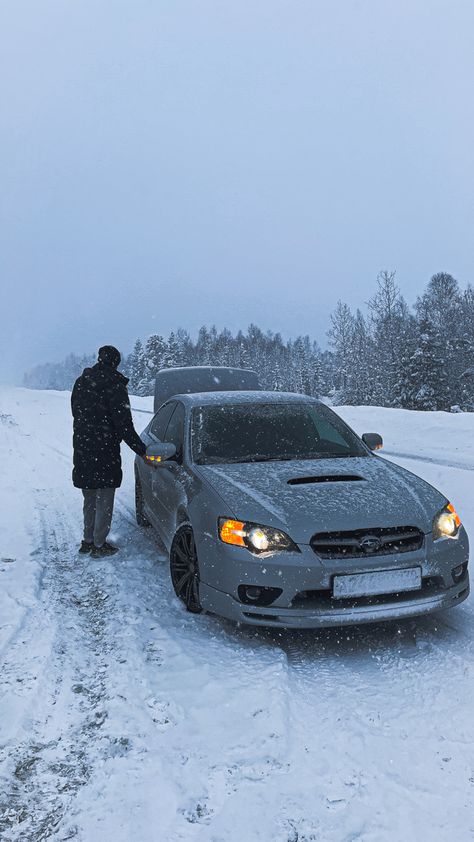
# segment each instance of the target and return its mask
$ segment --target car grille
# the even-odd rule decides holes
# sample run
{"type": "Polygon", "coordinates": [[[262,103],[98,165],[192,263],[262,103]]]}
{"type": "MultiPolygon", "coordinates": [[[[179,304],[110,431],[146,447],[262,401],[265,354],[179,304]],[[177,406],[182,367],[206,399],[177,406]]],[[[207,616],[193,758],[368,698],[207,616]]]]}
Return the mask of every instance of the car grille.
{"type": "Polygon", "coordinates": [[[317,533],[311,539],[310,544],[314,552],[320,557],[329,559],[356,558],[394,554],[416,551],[422,547],[424,537],[423,532],[416,527],[410,526],[391,528],[380,528],[324,533],[317,533]]]}

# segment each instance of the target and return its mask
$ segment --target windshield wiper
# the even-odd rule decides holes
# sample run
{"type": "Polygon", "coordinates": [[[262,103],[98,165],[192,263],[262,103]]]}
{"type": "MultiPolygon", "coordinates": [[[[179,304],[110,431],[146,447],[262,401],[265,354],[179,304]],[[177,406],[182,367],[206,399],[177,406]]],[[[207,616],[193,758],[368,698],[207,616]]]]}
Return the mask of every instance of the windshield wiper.
{"type": "Polygon", "coordinates": [[[239,457],[220,458],[215,461],[212,459],[206,464],[237,464],[260,463],[268,462],[289,461],[317,460],[339,458],[347,458],[360,456],[366,454],[344,453],[320,453],[308,455],[282,454],[273,456],[269,455],[264,455],[250,454],[239,457]]]}
{"type": "Polygon", "coordinates": [[[323,459],[344,458],[357,458],[358,456],[364,454],[346,453],[342,453],[339,452],[335,453],[322,453],[318,454],[318,456],[313,458],[323,459]]]}
{"type": "Polygon", "coordinates": [[[292,455],[279,455],[275,456],[257,456],[253,457],[250,461],[258,462],[281,461],[290,461],[294,460],[299,457],[292,455]]]}
{"type": "Polygon", "coordinates": [[[300,458],[293,455],[279,455],[275,456],[265,455],[256,455],[252,454],[250,455],[246,455],[242,457],[236,458],[231,458],[225,461],[229,463],[254,463],[259,462],[282,461],[287,461],[294,460],[300,458]]]}
{"type": "Polygon", "coordinates": [[[255,456],[241,461],[258,462],[281,461],[299,461],[325,459],[342,458],[354,457],[358,454],[349,453],[351,454],[339,453],[324,453],[318,452],[317,454],[305,455],[288,455],[284,454],[276,456],[255,456]]]}

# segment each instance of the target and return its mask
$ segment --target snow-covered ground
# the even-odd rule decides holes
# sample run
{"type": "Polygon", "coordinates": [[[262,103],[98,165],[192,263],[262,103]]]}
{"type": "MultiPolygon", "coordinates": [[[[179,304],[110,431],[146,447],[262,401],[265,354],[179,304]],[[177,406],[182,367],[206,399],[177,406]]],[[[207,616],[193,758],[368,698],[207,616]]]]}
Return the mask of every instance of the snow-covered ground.
{"type": "MultiPolygon", "coordinates": [[[[118,495],[113,536],[124,549],[114,560],[95,561],[75,554],[81,532],[81,495],[71,484],[71,425],[68,393],[3,390],[0,403],[0,837],[4,842],[75,839],[86,842],[351,842],[474,839],[474,616],[472,599],[444,615],[404,623],[319,632],[281,633],[235,627],[214,617],[188,615],[172,594],[164,555],[157,539],[134,523],[132,454],[124,450],[126,479],[118,495]]],[[[359,432],[376,431],[384,434],[387,455],[439,487],[455,502],[471,535],[474,527],[474,415],[429,414],[371,408],[342,408],[341,413],[359,432]]],[[[133,398],[137,429],[144,428],[152,399],[133,398]]]]}

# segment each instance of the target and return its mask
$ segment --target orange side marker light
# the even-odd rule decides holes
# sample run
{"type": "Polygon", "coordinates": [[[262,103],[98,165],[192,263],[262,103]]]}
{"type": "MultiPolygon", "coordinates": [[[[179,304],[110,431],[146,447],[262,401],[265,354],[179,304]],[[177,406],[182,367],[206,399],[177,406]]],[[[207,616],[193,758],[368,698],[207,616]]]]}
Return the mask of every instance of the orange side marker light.
{"type": "Polygon", "coordinates": [[[245,523],[231,519],[227,519],[220,524],[219,532],[221,540],[225,543],[238,546],[245,546],[244,535],[244,531],[245,523]]]}

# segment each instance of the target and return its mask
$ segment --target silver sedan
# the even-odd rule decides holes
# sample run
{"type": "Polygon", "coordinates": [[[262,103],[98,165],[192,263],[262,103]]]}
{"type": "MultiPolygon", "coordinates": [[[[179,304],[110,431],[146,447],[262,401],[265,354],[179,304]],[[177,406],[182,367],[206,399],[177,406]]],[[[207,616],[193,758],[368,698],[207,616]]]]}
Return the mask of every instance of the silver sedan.
{"type": "Polygon", "coordinates": [[[176,594],[191,612],[206,610],[238,622],[266,626],[305,628],[371,622],[419,615],[460,604],[469,595],[468,537],[453,506],[440,492],[412,473],[381,458],[374,451],[382,445],[381,437],[371,433],[359,438],[331,409],[315,399],[303,395],[258,391],[181,394],[165,401],[142,434],[148,449],[147,461],[135,460],[137,523],[156,528],[169,553],[171,578],[176,594]]]}

